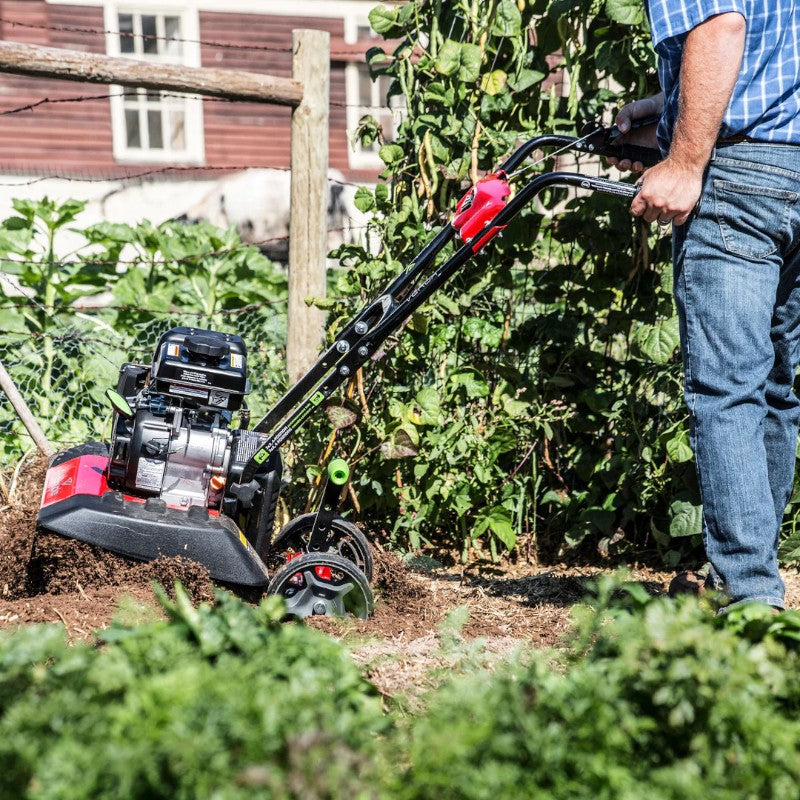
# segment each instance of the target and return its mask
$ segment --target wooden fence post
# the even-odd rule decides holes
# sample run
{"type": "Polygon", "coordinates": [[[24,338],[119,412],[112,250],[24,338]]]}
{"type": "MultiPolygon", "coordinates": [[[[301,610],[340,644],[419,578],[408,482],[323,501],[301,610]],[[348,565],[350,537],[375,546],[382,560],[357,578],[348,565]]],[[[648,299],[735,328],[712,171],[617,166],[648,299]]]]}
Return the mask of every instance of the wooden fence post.
{"type": "Polygon", "coordinates": [[[53,456],[53,449],[41,428],[19,392],[13,380],[1,362],[0,365],[0,387],[17,413],[40,452],[47,457],[53,456]]]}
{"type": "Polygon", "coordinates": [[[324,314],[322,310],[306,306],[306,297],[324,297],[326,289],[327,222],[328,189],[327,182],[329,127],[330,37],[328,32],[316,30],[294,30],[293,35],[293,78],[304,86],[302,102],[293,110],[291,132],[291,189],[287,358],[287,369],[290,381],[295,382],[316,358],[323,335],[324,314]]]}

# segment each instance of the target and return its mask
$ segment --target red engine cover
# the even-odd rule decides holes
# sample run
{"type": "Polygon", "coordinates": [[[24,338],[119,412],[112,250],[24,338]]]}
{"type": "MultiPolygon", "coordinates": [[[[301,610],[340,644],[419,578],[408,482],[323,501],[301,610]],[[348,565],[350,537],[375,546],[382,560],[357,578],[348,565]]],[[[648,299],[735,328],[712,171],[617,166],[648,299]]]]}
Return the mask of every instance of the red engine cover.
{"type": "Polygon", "coordinates": [[[77,495],[88,495],[99,496],[110,490],[106,481],[106,471],[109,461],[108,457],[96,455],[82,455],[47,470],[41,504],[43,508],[77,495]]]}

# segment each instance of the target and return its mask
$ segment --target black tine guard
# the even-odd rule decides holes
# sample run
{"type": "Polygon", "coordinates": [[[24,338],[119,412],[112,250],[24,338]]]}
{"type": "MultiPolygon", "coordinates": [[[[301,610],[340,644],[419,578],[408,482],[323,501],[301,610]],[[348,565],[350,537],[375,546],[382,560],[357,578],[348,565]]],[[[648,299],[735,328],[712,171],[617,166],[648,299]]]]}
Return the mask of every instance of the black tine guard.
{"type": "Polygon", "coordinates": [[[120,493],[110,491],[100,496],[77,495],[41,509],[38,519],[39,525],[49,531],[93,545],[136,560],[150,561],[160,557],[184,557],[200,563],[207,568],[211,577],[222,582],[255,587],[265,587],[269,580],[266,567],[232,520],[223,515],[211,516],[202,507],[194,507],[188,511],[171,509],[157,499],[142,503],[125,500],[120,493]]]}

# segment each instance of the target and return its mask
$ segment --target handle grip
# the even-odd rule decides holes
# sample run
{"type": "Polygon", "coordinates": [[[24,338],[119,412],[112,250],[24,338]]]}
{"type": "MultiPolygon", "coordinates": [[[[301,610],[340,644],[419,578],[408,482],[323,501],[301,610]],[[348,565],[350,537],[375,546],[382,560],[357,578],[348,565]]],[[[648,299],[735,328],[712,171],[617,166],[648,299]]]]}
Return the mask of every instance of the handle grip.
{"type": "MultiPolygon", "coordinates": [[[[659,150],[639,145],[623,143],[617,141],[624,135],[616,125],[606,128],[589,123],[582,130],[583,140],[576,144],[575,149],[591,152],[592,154],[615,158],[622,160],[639,161],[646,167],[652,166],[659,162],[662,158],[659,150]]],[[[658,123],[660,118],[657,114],[631,121],[631,130],[647,127],[658,123]]]]}

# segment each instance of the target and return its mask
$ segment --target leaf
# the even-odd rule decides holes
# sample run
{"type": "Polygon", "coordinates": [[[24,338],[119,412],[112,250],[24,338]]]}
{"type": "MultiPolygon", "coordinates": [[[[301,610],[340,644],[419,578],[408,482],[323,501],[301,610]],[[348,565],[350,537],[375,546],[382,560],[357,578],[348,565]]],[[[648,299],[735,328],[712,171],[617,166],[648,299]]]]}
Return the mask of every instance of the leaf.
{"type": "Polygon", "coordinates": [[[522,17],[518,6],[516,0],[500,0],[495,15],[492,25],[491,31],[495,36],[506,37],[514,37],[520,34],[522,26],[522,17]]]}
{"type": "Polygon", "coordinates": [[[493,506],[492,508],[476,517],[476,523],[472,533],[472,538],[479,538],[488,528],[510,551],[516,545],[516,535],[513,528],[511,512],[503,506],[493,506]]]}
{"type": "Polygon", "coordinates": [[[401,146],[394,144],[388,144],[381,147],[378,153],[379,157],[387,166],[391,166],[395,165],[402,160],[404,153],[401,146]]]}
{"type": "Polygon", "coordinates": [[[448,38],[440,47],[435,66],[436,71],[443,75],[450,76],[454,75],[458,72],[461,62],[461,47],[460,43],[448,38]]]}
{"type": "Polygon", "coordinates": [[[443,44],[439,51],[435,67],[436,71],[447,76],[456,76],[461,81],[467,83],[476,81],[479,75],[482,58],[482,52],[479,46],[469,43],[462,44],[453,40],[448,39],[443,44]]]}
{"type": "Polygon", "coordinates": [[[439,424],[441,415],[440,396],[438,391],[432,387],[424,387],[418,391],[415,396],[415,400],[420,409],[420,422],[417,424],[428,425],[435,425],[439,424]]]}
{"type": "Polygon", "coordinates": [[[508,77],[506,73],[502,70],[498,69],[484,75],[481,82],[481,90],[490,96],[496,95],[504,89],[507,83],[508,77]]]}
{"type": "Polygon", "coordinates": [[[354,424],[358,419],[358,415],[351,409],[344,406],[334,405],[325,407],[325,412],[332,426],[336,430],[342,430],[354,424]]]}
{"type": "Polygon", "coordinates": [[[461,64],[458,73],[458,77],[462,82],[469,83],[475,82],[479,76],[481,63],[483,55],[481,48],[477,45],[467,43],[461,45],[461,64]]]}
{"type": "Polygon", "coordinates": [[[702,530],[702,505],[696,505],[680,496],[671,503],[669,510],[669,532],[671,537],[678,538],[700,534],[702,530]]]}
{"type": "Polygon", "coordinates": [[[679,318],[675,316],[652,325],[642,325],[637,332],[637,341],[643,354],[659,365],[665,365],[670,360],[679,344],[679,318]]]}
{"type": "Polygon", "coordinates": [[[693,453],[689,443],[688,432],[682,430],[675,436],[666,443],[666,449],[669,460],[674,463],[682,463],[692,460],[693,453]]]}
{"type": "Polygon", "coordinates": [[[516,92],[524,92],[535,84],[543,81],[546,76],[544,72],[530,69],[523,69],[517,78],[509,78],[508,83],[511,89],[516,92]]]}
{"type": "Polygon", "coordinates": [[[630,26],[637,26],[642,24],[644,20],[644,7],[641,0],[606,0],[606,14],[613,20],[622,24],[630,26]]]}
{"type": "Polygon", "coordinates": [[[479,373],[470,371],[453,373],[450,378],[450,383],[455,389],[463,387],[469,399],[489,396],[489,387],[485,381],[479,373]]]}
{"type": "Polygon", "coordinates": [[[369,22],[373,30],[377,33],[383,35],[388,38],[399,34],[399,28],[396,23],[398,19],[398,9],[381,6],[377,6],[369,12],[368,17],[369,22]]]}
{"type": "Polygon", "coordinates": [[[353,198],[353,202],[357,209],[363,213],[369,212],[375,209],[375,198],[372,192],[367,188],[362,186],[357,189],[353,198]]]}
{"type": "Polygon", "coordinates": [[[397,459],[416,456],[418,452],[407,431],[402,427],[394,431],[388,440],[380,444],[380,451],[384,459],[397,459]]]}

